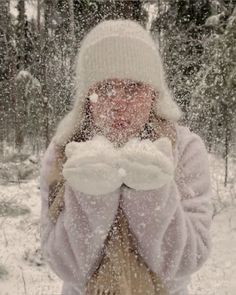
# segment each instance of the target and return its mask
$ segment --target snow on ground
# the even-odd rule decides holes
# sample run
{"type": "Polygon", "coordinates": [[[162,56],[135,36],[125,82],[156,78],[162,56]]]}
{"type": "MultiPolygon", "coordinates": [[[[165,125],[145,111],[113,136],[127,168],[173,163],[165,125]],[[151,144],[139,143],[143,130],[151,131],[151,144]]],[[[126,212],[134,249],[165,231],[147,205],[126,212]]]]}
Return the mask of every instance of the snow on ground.
{"type": "MultiPolygon", "coordinates": [[[[25,209],[25,214],[13,217],[7,216],[0,217],[0,295],[60,295],[61,286],[62,286],[60,279],[54,274],[42,259],[40,249],[39,225],[40,209],[40,197],[38,184],[39,178],[35,178],[24,183],[15,183],[7,185],[0,185],[0,204],[4,202],[11,201],[15,204],[25,209]],[[3,273],[7,270],[7,274],[3,273]]],[[[223,161],[214,156],[210,157],[211,162],[212,182],[215,194],[213,200],[216,208],[219,213],[214,216],[213,222],[211,230],[213,245],[212,251],[210,257],[203,267],[196,273],[192,277],[192,282],[189,289],[191,295],[236,295],[236,282],[235,278],[236,266],[236,226],[235,183],[233,182],[235,178],[235,174],[231,173],[229,181],[230,183],[227,188],[223,188],[223,161]]],[[[233,162],[232,160],[230,170],[235,173],[232,166],[233,162]]]]}
{"type": "Polygon", "coordinates": [[[213,245],[210,257],[200,271],[193,275],[190,291],[190,295],[236,295],[236,279],[235,281],[236,266],[236,207],[231,207],[226,209],[214,218],[211,231],[212,233],[213,245]]]}
{"type": "Polygon", "coordinates": [[[41,258],[39,232],[40,198],[37,178],[26,183],[8,186],[1,186],[1,200],[12,198],[17,201],[17,204],[21,206],[26,206],[31,209],[31,213],[14,217],[0,217],[0,224],[1,233],[0,238],[0,261],[6,268],[9,274],[0,281],[0,286],[1,294],[18,295],[24,294],[39,295],[60,294],[60,289],[61,283],[41,258]]]}

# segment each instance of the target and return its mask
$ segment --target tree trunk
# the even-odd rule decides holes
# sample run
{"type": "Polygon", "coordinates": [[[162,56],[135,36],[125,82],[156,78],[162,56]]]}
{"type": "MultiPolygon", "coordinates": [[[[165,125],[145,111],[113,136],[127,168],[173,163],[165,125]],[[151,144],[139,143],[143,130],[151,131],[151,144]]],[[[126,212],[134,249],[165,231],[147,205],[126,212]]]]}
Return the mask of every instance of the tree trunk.
{"type": "Polygon", "coordinates": [[[9,0],[0,0],[0,51],[1,49],[0,60],[1,67],[0,74],[0,99],[1,103],[0,114],[1,118],[0,119],[0,155],[3,155],[3,142],[5,138],[6,131],[5,129],[7,124],[6,123],[6,109],[5,111],[6,105],[6,99],[8,99],[8,93],[10,85],[9,84],[7,80],[9,78],[8,75],[9,70],[7,60],[9,59],[9,55],[7,42],[9,31],[10,20],[9,13],[9,0]]]}
{"type": "MultiPolygon", "coordinates": [[[[225,118],[225,157],[224,155],[225,161],[225,175],[224,184],[225,188],[227,186],[228,176],[228,164],[229,148],[230,136],[230,132],[229,123],[227,118],[225,118]]],[[[227,111],[226,114],[227,116],[227,111]]]]}
{"type": "Polygon", "coordinates": [[[41,19],[41,0],[37,0],[37,24],[38,34],[40,34],[41,29],[41,25],[40,21],[41,23],[40,17],[41,19]]]}
{"type": "Polygon", "coordinates": [[[74,4],[73,0],[68,0],[70,20],[70,37],[72,44],[74,44],[75,38],[75,26],[74,11],[74,4]]]}
{"type": "Polygon", "coordinates": [[[73,72],[73,66],[75,54],[75,34],[75,24],[74,7],[74,1],[72,0],[68,0],[69,10],[69,16],[70,40],[70,48],[69,52],[70,58],[70,74],[72,78],[73,72]]]}
{"type": "Polygon", "coordinates": [[[44,114],[43,126],[44,134],[45,146],[47,147],[49,143],[49,111],[48,106],[49,108],[50,88],[48,76],[48,70],[49,64],[48,64],[50,41],[50,35],[52,28],[52,21],[53,5],[53,1],[49,0],[44,0],[44,20],[45,18],[43,33],[44,39],[43,37],[44,49],[42,53],[41,72],[42,97],[43,101],[44,99],[43,105],[44,111],[43,116],[44,114]]]}

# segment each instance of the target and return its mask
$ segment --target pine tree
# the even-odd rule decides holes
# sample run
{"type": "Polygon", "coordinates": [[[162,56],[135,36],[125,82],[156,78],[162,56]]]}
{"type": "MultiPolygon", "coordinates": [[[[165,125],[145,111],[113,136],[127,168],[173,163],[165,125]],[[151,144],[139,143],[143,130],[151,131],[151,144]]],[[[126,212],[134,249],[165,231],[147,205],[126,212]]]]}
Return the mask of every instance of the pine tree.
{"type": "Polygon", "coordinates": [[[205,44],[204,56],[205,64],[202,68],[199,74],[199,82],[191,102],[192,115],[191,119],[193,128],[196,128],[201,135],[205,138],[210,149],[213,146],[219,149],[224,147],[225,169],[225,186],[227,182],[228,166],[228,157],[233,141],[233,133],[236,126],[235,109],[236,111],[236,50],[236,7],[231,16],[227,21],[224,33],[220,34],[215,33],[209,38],[205,44]]]}
{"type": "Polygon", "coordinates": [[[25,0],[18,0],[17,7],[18,12],[17,21],[16,33],[17,43],[17,57],[18,61],[17,64],[17,68],[18,70],[25,69],[27,65],[27,57],[26,59],[27,53],[27,49],[26,51],[27,43],[26,37],[27,35],[27,19],[25,9],[25,0]]]}
{"type": "Polygon", "coordinates": [[[203,50],[202,43],[209,30],[204,27],[205,20],[211,14],[211,8],[209,0],[194,1],[192,0],[176,0],[172,1],[159,1],[160,10],[158,16],[154,22],[151,29],[154,36],[156,32],[159,32],[161,40],[161,50],[163,54],[164,63],[166,68],[169,84],[178,102],[181,106],[186,115],[186,121],[188,118],[188,110],[193,88],[196,83],[196,76],[201,66],[201,57],[203,50]]]}

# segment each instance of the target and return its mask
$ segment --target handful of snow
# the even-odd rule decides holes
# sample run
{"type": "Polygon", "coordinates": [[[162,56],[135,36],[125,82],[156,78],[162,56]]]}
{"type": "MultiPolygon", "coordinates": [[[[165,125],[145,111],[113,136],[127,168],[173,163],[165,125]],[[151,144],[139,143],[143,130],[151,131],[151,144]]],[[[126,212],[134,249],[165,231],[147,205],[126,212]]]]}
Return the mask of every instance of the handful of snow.
{"type": "Polygon", "coordinates": [[[63,175],[68,182],[74,189],[89,195],[102,195],[107,194],[119,188],[122,184],[122,177],[119,171],[117,153],[112,144],[112,143],[102,136],[97,135],[91,140],[84,142],[71,142],[66,145],[65,153],[68,159],[63,167],[63,175]]]}
{"type": "Polygon", "coordinates": [[[97,134],[93,139],[85,142],[71,142],[67,144],[65,152],[68,159],[63,167],[63,175],[70,185],[75,189],[86,194],[95,195],[102,195],[107,194],[119,188],[123,183],[132,188],[141,190],[156,189],[163,185],[172,179],[174,170],[173,165],[171,141],[167,138],[161,138],[153,142],[147,139],[143,140],[136,138],[131,139],[121,148],[115,148],[111,142],[105,137],[97,134]]]}
{"type": "Polygon", "coordinates": [[[173,158],[171,141],[167,137],[163,137],[153,142],[148,139],[142,140],[136,138],[132,139],[125,144],[121,151],[121,157],[120,164],[124,169],[126,171],[126,175],[124,179],[124,183],[128,186],[134,189],[139,190],[146,190],[157,189],[166,184],[172,180],[174,175],[174,163],[173,158]]]}

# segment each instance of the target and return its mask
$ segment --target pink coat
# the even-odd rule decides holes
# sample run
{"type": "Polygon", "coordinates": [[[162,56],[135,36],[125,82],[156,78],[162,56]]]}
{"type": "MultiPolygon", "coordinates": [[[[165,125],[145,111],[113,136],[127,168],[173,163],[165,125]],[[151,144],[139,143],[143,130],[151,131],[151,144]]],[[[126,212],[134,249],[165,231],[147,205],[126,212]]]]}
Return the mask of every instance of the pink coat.
{"type": "Polygon", "coordinates": [[[49,188],[46,181],[51,165],[55,158],[55,145],[53,139],[47,149],[42,161],[40,176],[41,206],[41,245],[44,256],[53,270],[63,281],[62,295],[85,295],[85,285],[89,276],[93,273],[99,261],[104,242],[116,216],[120,198],[123,198],[122,207],[128,219],[130,228],[136,237],[138,242],[139,251],[149,267],[162,279],[170,295],[188,295],[187,286],[190,281],[190,275],[201,267],[208,257],[211,247],[211,240],[209,232],[212,218],[212,211],[210,177],[207,151],[201,138],[187,128],[176,124],[177,138],[174,152],[175,170],[175,180],[157,190],[139,191],[123,186],[112,193],[101,198],[97,198],[75,191],[66,183],[65,190],[65,206],[55,225],[48,216],[48,198],[49,188]]]}

